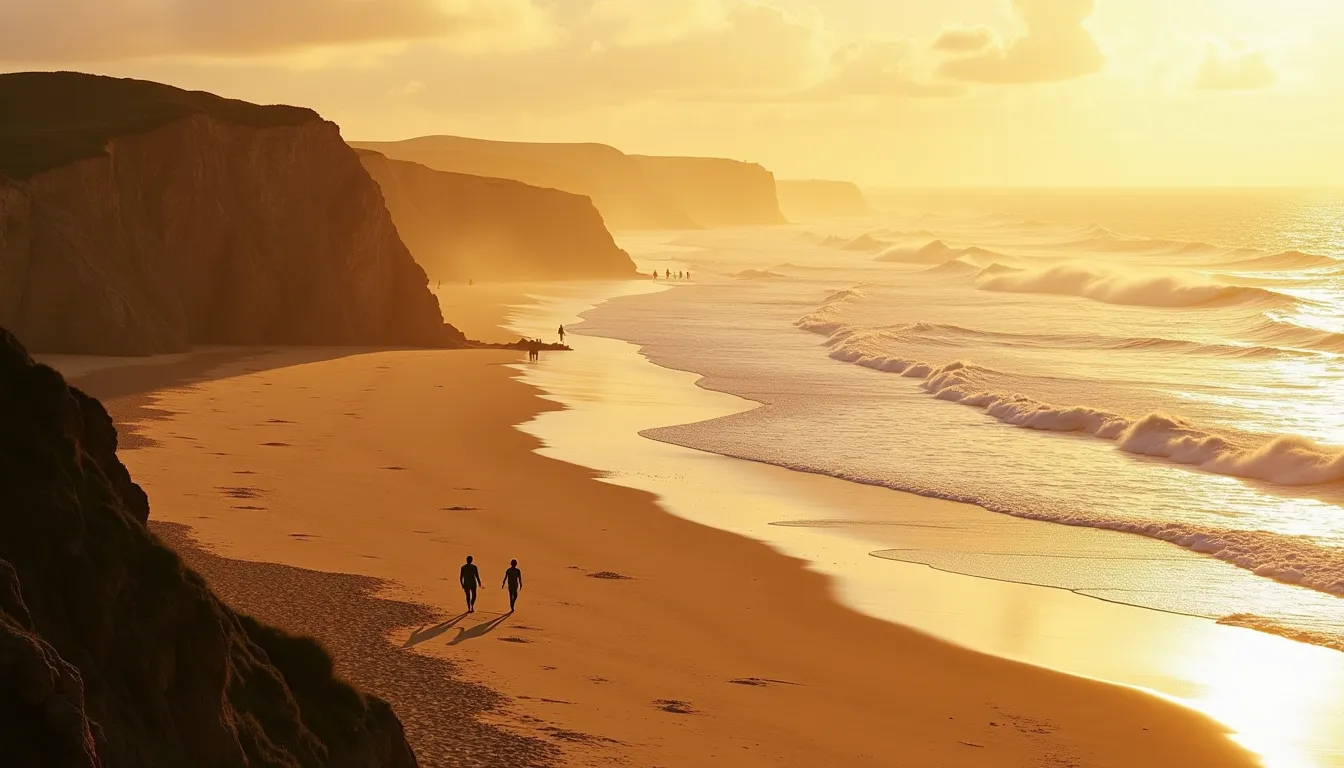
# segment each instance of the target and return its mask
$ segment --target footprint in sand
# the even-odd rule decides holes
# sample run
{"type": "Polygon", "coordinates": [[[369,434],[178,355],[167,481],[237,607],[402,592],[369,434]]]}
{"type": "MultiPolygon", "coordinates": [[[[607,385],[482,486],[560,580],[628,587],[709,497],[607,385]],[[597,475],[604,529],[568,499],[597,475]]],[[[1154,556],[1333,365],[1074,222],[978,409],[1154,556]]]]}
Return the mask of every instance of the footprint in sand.
{"type": "Polygon", "coordinates": [[[387,466],[381,468],[384,470],[395,471],[405,471],[409,468],[402,466],[395,465],[391,466],[387,466]]]}
{"type": "Polygon", "coordinates": [[[514,636],[508,636],[499,638],[500,641],[519,644],[528,644],[534,641],[525,638],[514,636]]]}
{"type": "Polygon", "coordinates": [[[233,509],[251,511],[265,511],[268,509],[264,506],[246,505],[238,505],[231,507],[233,509]]]}
{"type": "Polygon", "coordinates": [[[796,686],[800,684],[788,681],[764,678],[749,677],[745,678],[730,679],[728,682],[732,684],[755,687],[769,687],[775,685],[781,685],[796,686]]]}
{"type": "Polygon", "coordinates": [[[236,487],[222,486],[216,488],[224,495],[232,498],[241,499],[253,499],[262,498],[265,494],[265,490],[253,487],[236,487]]]}
{"type": "Polygon", "coordinates": [[[633,578],[622,574],[608,571],[601,571],[587,574],[591,578],[607,580],[630,580],[633,578]]]}
{"type": "Polygon", "coordinates": [[[318,536],[312,534],[302,533],[292,533],[287,535],[297,540],[308,540],[314,538],[318,538],[318,536]]]}
{"type": "Polygon", "coordinates": [[[479,511],[479,508],[475,507],[461,506],[450,506],[448,507],[440,507],[441,511],[479,511]]]}
{"type": "Polygon", "coordinates": [[[696,712],[689,702],[677,700],[665,699],[661,699],[653,701],[653,706],[666,712],[677,714],[695,714],[696,712]]]}
{"type": "Polygon", "coordinates": [[[236,470],[233,474],[251,475],[255,475],[256,472],[249,470],[236,470]]]}
{"type": "Polygon", "coordinates": [[[557,740],[570,743],[590,745],[624,745],[625,743],[609,737],[596,736],[554,726],[546,726],[538,729],[557,740]]]}
{"type": "Polygon", "coordinates": [[[293,447],[289,444],[284,442],[267,442],[260,444],[264,447],[293,447]]]}

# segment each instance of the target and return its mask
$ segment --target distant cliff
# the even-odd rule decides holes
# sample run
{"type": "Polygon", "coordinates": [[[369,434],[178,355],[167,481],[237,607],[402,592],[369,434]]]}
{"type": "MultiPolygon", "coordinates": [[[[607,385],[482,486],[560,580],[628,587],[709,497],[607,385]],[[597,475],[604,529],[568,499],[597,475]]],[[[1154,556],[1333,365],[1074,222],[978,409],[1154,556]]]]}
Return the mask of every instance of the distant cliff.
{"type": "Polygon", "coordinates": [[[756,224],[776,224],[784,221],[777,204],[773,177],[760,166],[728,160],[701,158],[657,158],[627,155],[614,148],[598,144],[543,144],[489,141],[449,136],[430,136],[395,142],[352,142],[353,146],[378,152],[391,158],[418,163],[437,170],[514,180],[535,186],[552,188],[590,197],[609,227],[616,229],[681,229],[756,224]]]}
{"type": "Polygon", "coordinates": [[[774,225],[787,223],[779,208],[774,175],[760,165],[715,158],[636,156],[652,184],[669,196],[675,204],[700,226],[709,228],[750,225],[774,225]]]}
{"type": "Polygon", "coordinates": [[[246,344],[369,344],[455,346],[465,342],[460,332],[444,323],[425,276],[399,238],[379,191],[335,126],[310,111],[289,107],[263,107],[147,82],[68,73],[0,74],[0,320],[35,351],[107,354],[147,354],[180,351],[195,343],[246,344]]]}
{"type": "Polygon", "coordinates": [[[491,141],[448,136],[430,136],[396,142],[352,142],[352,146],[378,152],[390,158],[418,163],[436,170],[519,181],[534,186],[557,189],[591,198],[609,226],[619,229],[678,229],[696,227],[695,223],[664,194],[650,184],[637,160],[614,148],[599,144],[543,144],[491,141]]]}
{"type": "Polygon", "coordinates": [[[113,768],[122,767],[411,768],[417,764],[396,717],[385,702],[362,694],[332,676],[332,659],[311,640],[289,636],[231,611],[146,528],[149,501],[116,456],[117,433],[99,402],[66,385],[59,373],[33,362],[12,334],[0,327],[0,532],[0,753],[7,768],[113,768]]]}
{"type": "Polygon", "coordinates": [[[779,180],[777,184],[780,207],[787,218],[797,221],[869,215],[871,211],[867,199],[859,187],[849,182],[818,180],[779,180]]]}
{"type": "Polygon", "coordinates": [[[514,181],[438,171],[416,163],[390,159],[370,150],[357,150],[363,165],[379,186],[403,241],[432,280],[544,280],[635,276],[635,267],[628,254],[617,247],[592,201],[586,197],[514,181]]]}

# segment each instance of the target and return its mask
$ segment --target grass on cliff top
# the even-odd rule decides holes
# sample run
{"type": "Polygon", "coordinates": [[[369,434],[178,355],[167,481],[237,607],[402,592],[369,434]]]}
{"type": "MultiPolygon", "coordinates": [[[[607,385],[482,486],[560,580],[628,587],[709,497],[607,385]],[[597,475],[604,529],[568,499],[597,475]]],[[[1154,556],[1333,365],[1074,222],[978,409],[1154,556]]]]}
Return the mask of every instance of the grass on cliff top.
{"type": "Polygon", "coordinates": [[[80,159],[102,156],[109,140],[119,136],[144,133],[195,114],[203,113],[223,121],[250,127],[293,126],[320,119],[314,111],[290,106],[262,106],[197,91],[188,91],[153,82],[65,72],[0,74],[0,175],[20,180],[80,159]]]}

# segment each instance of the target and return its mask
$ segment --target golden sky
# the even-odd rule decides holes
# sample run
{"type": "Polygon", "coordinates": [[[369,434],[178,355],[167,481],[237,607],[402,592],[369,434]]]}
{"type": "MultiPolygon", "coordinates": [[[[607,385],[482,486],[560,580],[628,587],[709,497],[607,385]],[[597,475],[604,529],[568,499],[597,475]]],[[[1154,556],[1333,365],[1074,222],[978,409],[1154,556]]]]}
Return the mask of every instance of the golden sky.
{"type": "Polygon", "coordinates": [[[535,141],[599,141],[640,153],[716,155],[761,162],[783,177],[845,178],[875,186],[1342,185],[1344,174],[1344,0],[0,0],[0,70],[69,69],[151,79],[259,102],[308,105],[340,124],[349,139],[393,139],[436,133],[535,141]]]}

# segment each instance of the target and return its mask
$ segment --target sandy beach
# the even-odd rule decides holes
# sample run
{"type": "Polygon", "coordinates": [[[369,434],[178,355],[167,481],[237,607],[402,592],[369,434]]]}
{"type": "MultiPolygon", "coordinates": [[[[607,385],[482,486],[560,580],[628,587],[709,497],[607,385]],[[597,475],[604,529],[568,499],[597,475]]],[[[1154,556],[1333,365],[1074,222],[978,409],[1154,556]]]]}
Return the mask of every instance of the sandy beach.
{"type": "MultiPolygon", "coordinates": [[[[1231,766],[1257,764],[1212,719],[1154,696],[967,650],[851,610],[836,600],[829,579],[762,543],[673,516],[649,493],[602,482],[594,471],[539,454],[540,440],[514,427],[559,407],[518,378],[518,353],[353,349],[212,350],[181,359],[86,371],[74,381],[102,399],[129,434],[122,458],[149,494],[156,528],[238,609],[296,632],[312,633],[333,650],[344,676],[391,701],[424,765],[592,765],[1231,766]],[[465,616],[456,571],[468,553],[476,557],[486,580],[476,615],[465,616]],[[508,616],[506,594],[496,586],[510,558],[518,558],[526,581],[517,612],[508,616]]],[[[498,324],[523,297],[518,288],[484,291],[473,324],[498,324]]]]}

